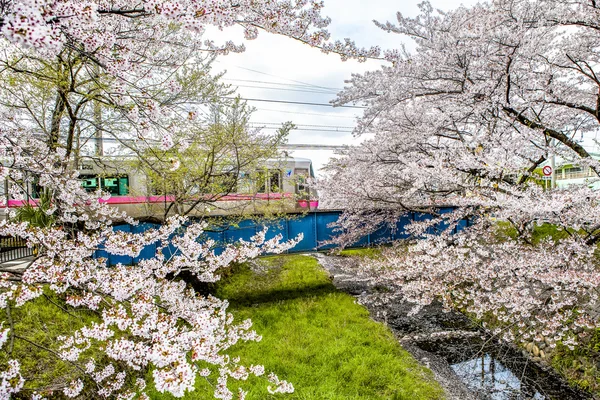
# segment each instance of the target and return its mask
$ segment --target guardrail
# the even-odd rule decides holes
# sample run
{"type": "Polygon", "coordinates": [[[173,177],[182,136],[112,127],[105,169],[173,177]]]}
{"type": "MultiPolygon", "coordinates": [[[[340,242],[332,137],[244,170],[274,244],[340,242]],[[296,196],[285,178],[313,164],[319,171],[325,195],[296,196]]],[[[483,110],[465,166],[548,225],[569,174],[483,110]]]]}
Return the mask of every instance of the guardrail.
{"type": "Polygon", "coordinates": [[[587,178],[596,177],[594,173],[588,172],[581,172],[565,173],[564,176],[560,173],[561,172],[557,173],[556,178],[558,180],[563,180],[576,179],[587,178]]]}
{"type": "MultiPolygon", "coordinates": [[[[252,236],[261,231],[265,226],[269,228],[267,235],[267,239],[271,238],[280,233],[284,241],[296,237],[299,233],[303,233],[303,240],[288,252],[292,253],[325,250],[335,246],[322,244],[334,238],[335,234],[329,225],[338,219],[343,211],[317,211],[302,214],[293,214],[289,217],[280,219],[266,224],[256,223],[251,220],[244,220],[235,226],[219,232],[205,232],[206,238],[211,239],[222,245],[235,242],[241,239],[249,241],[252,236]]],[[[426,220],[432,217],[427,214],[409,213],[399,219],[394,228],[386,226],[362,238],[349,247],[367,247],[373,245],[389,243],[393,241],[410,237],[404,231],[404,227],[412,221],[426,220]]],[[[118,263],[129,265],[136,263],[140,260],[153,257],[156,251],[156,245],[146,246],[137,258],[113,255],[99,249],[94,256],[107,258],[110,266],[118,263]]],[[[160,226],[156,224],[141,223],[135,226],[129,225],[114,226],[115,230],[139,233],[160,226]]],[[[440,208],[439,212],[443,213],[452,211],[452,208],[440,208]]],[[[462,221],[457,231],[468,225],[468,221],[462,221]]],[[[221,251],[222,247],[215,247],[215,253],[221,251]]],[[[166,251],[175,252],[174,248],[166,251]]]]}
{"type": "Polygon", "coordinates": [[[28,247],[27,248],[26,241],[20,238],[10,237],[0,237],[0,263],[21,259],[27,257],[34,255],[34,248],[28,247]]]}

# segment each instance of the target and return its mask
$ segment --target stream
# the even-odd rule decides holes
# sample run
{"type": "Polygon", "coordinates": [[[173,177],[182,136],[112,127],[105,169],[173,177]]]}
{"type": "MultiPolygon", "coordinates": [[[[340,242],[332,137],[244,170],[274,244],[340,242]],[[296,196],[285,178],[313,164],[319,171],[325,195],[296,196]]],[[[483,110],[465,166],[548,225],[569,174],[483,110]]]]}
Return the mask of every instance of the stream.
{"type": "Polygon", "coordinates": [[[413,316],[407,316],[413,305],[400,299],[389,299],[367,281],[358,279],[347,265],[356,261],[352,258],[333,256],[318,253],[313,255],[330,274],[336,287],[352,295],[368,309],[373,319],[386,323],[398,338],[403,347],[433,372],[436,379],[445,389],[448,400],[477,400],[481,399],[498,400],[575,400],[592,399],[590,395],[571,387],[547,365],[535,362],[515,346],[502,342],[487,334],[463,315],[457,312],[444,312],[438,303],[427,306],[413,316]]]}

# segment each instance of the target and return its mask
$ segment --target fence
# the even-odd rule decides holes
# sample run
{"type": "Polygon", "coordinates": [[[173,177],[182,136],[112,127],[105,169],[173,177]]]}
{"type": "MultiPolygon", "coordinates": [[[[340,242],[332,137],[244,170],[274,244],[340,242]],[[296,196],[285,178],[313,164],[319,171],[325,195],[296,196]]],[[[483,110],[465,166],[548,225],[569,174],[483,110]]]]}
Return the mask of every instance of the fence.
{"type": "MultiPolygon", "coordinates": [[[[324,245],[323,243],[334,238],[335,234],[329,224],[336,221],[342,213],[341,211],[317,211],[306,214],[295,214],[288,218],[266,224],[258,224],[250,220],[244,220],[236,226],[219,232],[206,232],[206,238],[214,240],[222,246],[242,239],[247,241],[258,232],[262,231],[265,226],[269,228],[267,235],[267,240],[281,233],[283,241],[296,237],[299,233],[303,233],[303,239],[290,251],[291,253],[324,250],[331,248],[335,245],[324,245]]],[[[408,213],[397,222],[395,227],[384,227],[364,237],[349,247],[367,247],[372,245],[389,243],[395,240],[407,238],[408,236],[404,231],[404,227],[412,221],[430,219],[430,215],[424,214],[408,213]]],[[[102,250],[96,251],[96,256],[107,258],[110,265],[114,265],[118,263],[130,265],[142,259],[152,258],[156,250],[155,244],[145,248],[138,257],[115,256],[102,250]]],[[[145,223],[136,226],[126,225],[120,225],[113,228],[117,230],[138,233],[157,227],[158,225],[145,223]]],[[[443,213],[452,211],[452,208],[445,208],[438,211],[443,213]]],[[[463,221],[457,230],[467,225],[467,221],[463,221]]],[[[216,247],[215,252],[221,251],[222,247],[216,247]]],[[[167,252],[175,250],[167,248],[167,252]]]]}
{"type": "Polygon", "coordinates": [[[16,260],[30,256],[34,255],[34,249],[26,246],[26,242],[24,239],[12,237],[0,237],[0,263],[16,260]]]}

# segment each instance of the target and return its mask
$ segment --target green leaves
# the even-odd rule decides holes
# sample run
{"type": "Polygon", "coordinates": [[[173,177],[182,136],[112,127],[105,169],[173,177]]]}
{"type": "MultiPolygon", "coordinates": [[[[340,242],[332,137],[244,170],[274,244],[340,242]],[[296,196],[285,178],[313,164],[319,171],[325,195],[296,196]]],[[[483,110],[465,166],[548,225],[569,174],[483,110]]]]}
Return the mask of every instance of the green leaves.
{"type": "Polygon", "coordinates": [[[52,201],[52,195],[51,191],[47,189],[43,189],[40,193],[40,198],[36,200],[34,205],[31,201],[24,202],[24,205],[16,209],[16,215],[15,219],[20,222],[28,222],[30,226],[42,228],[47,228],[53,225],[56,221],[52,211],[51,213],[52,201]]]}

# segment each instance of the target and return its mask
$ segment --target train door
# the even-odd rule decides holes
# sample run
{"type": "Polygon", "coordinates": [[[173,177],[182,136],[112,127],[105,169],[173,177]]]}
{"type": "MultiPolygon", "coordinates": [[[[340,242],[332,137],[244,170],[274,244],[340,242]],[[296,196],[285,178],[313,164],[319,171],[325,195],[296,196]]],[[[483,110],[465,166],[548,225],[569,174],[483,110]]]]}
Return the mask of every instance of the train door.
{"type": "Polygon", "coordinates": [[[299,198],[304,198],[308,197],[309,193],[309,189],[308,188],[307,183],[309,176],[309,168],[295,168],[294,173],[295,178],[296,176],[296,186],[295,191],[299,198]]]}
{"type": "Polygon", "coordinates": [[[5,195],[7,199],[26,200],[37,199],[39,198],[42,187],[38,184],[39,180],[37,176],[28,173],[24,173],[22,178],[17,180],[4,180],[3,183],[2,194],[5,195]]]}

